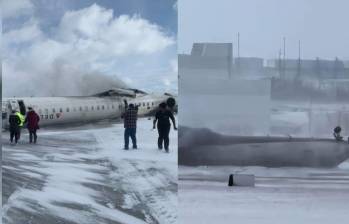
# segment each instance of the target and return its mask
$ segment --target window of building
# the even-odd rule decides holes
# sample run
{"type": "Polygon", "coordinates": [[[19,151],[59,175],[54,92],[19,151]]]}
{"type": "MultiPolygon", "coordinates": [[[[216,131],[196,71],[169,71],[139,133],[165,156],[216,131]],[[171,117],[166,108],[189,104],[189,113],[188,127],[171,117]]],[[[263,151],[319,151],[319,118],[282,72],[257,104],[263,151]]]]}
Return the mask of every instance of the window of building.
{"type": "Polygon", "coordinates": [[[69,108],[66,108],[66,112],[69,112],[70,111],[69,108]]]}
{"type": "Polygon", "coordinates": [[[63,110],[61,107],[59,110],[62,114],[63,110]]]}

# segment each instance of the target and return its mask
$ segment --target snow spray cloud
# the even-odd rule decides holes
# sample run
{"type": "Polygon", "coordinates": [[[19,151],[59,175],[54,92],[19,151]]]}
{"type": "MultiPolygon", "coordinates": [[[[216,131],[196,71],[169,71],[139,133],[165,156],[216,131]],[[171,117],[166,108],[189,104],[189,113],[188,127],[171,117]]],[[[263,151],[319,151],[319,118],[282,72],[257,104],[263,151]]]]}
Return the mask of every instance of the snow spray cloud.
{"type": "MultiPolygon", "coordinates": [[[[174,38],[157,25],[137,15],[126,15],[114,16],[113,10],[104,8],[96,4],[78,10],[66,11],[56,24],[48,28],[43,25],[45,18],[33,12],[26,13],[27,20],[17,19],[15,13],[2,22],[6,25],[2,38],[2,44],[5,57],[3,62],[4,78],[4,97],[19,96],[47,96],[88,95],[107,90],[114,87],[126,87],[125,83],[137,88],[149,88],[154,82],[148,77],[150,69],[165,66],[171,67],[171,62],[174,58],[168,54],[175,49],[174,38]],[[138,79],[146,81],[139,84],[138,79]],[[136,75],[135,70],[142,71],[136,75]]],[[[176,75],[172,73],[161,78],[171,81],[171,85],[175,85],[177,80],[169,78],[176,75]]],[[[35,12],[35,4],[30,10],[35,12]]]]}

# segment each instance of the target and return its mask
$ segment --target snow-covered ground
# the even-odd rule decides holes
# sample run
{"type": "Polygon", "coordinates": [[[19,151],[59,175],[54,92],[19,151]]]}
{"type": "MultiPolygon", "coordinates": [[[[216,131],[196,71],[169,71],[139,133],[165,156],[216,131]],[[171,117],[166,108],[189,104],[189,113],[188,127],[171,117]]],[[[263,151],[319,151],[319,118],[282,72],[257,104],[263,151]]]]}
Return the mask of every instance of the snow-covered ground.
{"type": "Polygon", "coordinates": [[[190,167],[180,166],[179,171],[179,223],[184,224],[199,223],[203,224],[207,223],[225,224],[223,223],[265,224],[276,223],[281,224],[348,223],[349,219],[349,161],[346,161],[336,168],[330,169],[300,168],[275,168],[253,167],[190,167]],[[228,177],[233,173],[255,174],[256,178],[256,187],[228,187],[228,177]]]}
{"type": "Polygon", "coordinates": [[[2,133],[3,151],[2,169],[3,173],[3,207],[2,211],[3,223],[12,224],[34,223],[39,224],[57,223],[72,224],[77,223],[81,224],[152,223],[175,223],[177,219],[177,132],[171,130],[170,142],[170,153],[166,153],[157,149],[157,131],[152,129],[152,121],[145,118],[139,119],[137,133],[139,150],[123,151],[123,124],[95,124],[82,127],[66,129],[44,130],[39,130],[39,141],[37,145],[31,145],[27,143],[28,134],[22,136],[21,143],[15,146],[8,144],[8,133],[2,133]]]}
{"type": "MultiPolygon", "coordinates": [[[[213,223],[218,224],[233,223],[256,224],[268,224],[272,223],[283,224],[306,224],[349,223],[349,160],[334,168],[305,168],[289,167],[277,168],[255,167],[212,167],[193,167],[179,166],[179,172],[178,192],[179,198],[179,223],[184,224],[200,223],[205,224],[213,223]],[[229,175],[235,173],[254,174],[256,178],[256,187],[228,187],[229,175]]],[[[330,105],[290,103],[273,102],[272,112],[270,116],[271,135],[288,135],[306,137],[311,136],[332,138],[332,132],[334,127],[339,124],[343,127],[344,136],[348,134],[348,118],[349,105],[334,104],[330,105]]]]}

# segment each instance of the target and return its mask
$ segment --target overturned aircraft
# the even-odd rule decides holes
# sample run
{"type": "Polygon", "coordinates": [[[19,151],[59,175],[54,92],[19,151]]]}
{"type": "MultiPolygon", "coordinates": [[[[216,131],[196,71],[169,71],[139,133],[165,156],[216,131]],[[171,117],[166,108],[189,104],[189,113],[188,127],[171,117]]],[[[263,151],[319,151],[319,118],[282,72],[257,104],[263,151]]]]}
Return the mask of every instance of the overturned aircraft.
{"type": "Polygon", "coordinates": [[[157,109],[159,104],[166,101],[168,105],[175,110],[177,108],[175,96],[167,93],[163,94],[149,94],[143,91],[136,89],[128,89],[116,88],[90,96],[52,97],[29,97],[3,98],[2,103],[2,121],[3,129],[6,129],[8,125],[8,117],[12,110],[18,111],[25,116],[28,107],[32,107],[37,112],[40,117],[40,126],[45,126],[65,124],[76,123],[86,123],[100,120],[120,118],[125,109],[126,105],[132,103],[138,106],[138,112],[139,116],[145,116],[152,115],[157,109]]]}
{"type": "Polygon", "coordinates": [[[338,165],[349,158],[349,144],[344,141],[337,141],[333,139],[298,138],[288,137],[271,137],[267,136],[259,137],[235,136],[222,135],[205,128],[196,128],[180,127],[179,132],[179,146],[178,161],[180,165],[195,166],[227,166],[231,165],[238,166],[254,166],[277,167],[291,166],[302,167],[334,167],[338,165]]]}

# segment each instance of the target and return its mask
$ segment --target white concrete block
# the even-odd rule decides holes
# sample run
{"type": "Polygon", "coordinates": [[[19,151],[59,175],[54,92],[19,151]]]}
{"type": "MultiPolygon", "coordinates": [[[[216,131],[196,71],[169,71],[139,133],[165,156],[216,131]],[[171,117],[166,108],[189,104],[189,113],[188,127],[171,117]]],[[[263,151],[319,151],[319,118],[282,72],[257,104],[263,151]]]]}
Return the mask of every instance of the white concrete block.
{"type": "Polygon", "coordinates": [[[255,186],[255,176],[251,174],[232,174],[232,178],[233,186],[255,186]]]}

